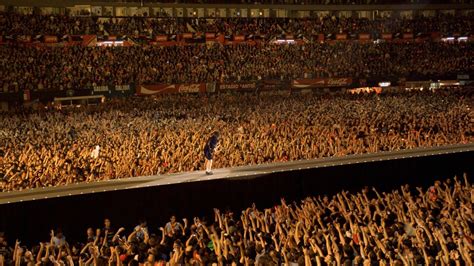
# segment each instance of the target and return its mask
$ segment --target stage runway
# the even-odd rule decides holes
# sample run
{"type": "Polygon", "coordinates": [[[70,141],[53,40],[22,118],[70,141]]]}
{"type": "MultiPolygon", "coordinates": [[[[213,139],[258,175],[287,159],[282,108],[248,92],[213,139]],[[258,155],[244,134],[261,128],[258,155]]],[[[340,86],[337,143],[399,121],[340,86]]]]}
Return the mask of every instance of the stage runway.
{"type": "Polygon", "coordinates": [[[42,188],[11,192],[6,192],[0,193],[0,204],[4,204],[54,198],[93,193],[158,186],[222,179],[241,179],[256,178],[260,176],[278,172],[295,171],[306,169],[332,167],[353,164],[401,159],[433,156],[447,154],[469,152],[474,151],[474,142],[469,144],[451,145],[439,147],[425,148],[419,148],[408,150],[386,152],[358,155],[352,155],[340,157],[330,157],[318,159],[293,161],[289,162],[237,167],[232,168],[214,169],[214,174],[209,176],[203,171],[188,172],[175,174],[137,177],[89,183],[70,184],[66,186],[42,188]]]}

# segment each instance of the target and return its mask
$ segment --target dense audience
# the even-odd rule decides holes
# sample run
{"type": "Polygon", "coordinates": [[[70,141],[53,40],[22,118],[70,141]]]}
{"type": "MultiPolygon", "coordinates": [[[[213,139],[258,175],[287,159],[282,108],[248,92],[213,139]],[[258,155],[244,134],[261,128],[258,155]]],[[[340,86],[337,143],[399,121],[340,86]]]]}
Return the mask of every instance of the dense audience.
{"type": "Polygon", "coordinates": [[[380,38],[382,33],[394,33],[405,32],[424,33],[439,32],[447,34],[459,33],[464,34],[473,30],[472,13],[466,16],[454,16],[441,14],[434,17],[415,17],[412,19],[402,18],[377,18],[372,20],[365,18],[349,18],[329,16],[307,19],[270,19],[266,18],[254,19],[239,18],[219,19],[195,19],[188,22],[192,27],[204,32],[212,32],[229,34],[262,35],[269,37],[274,37],[284,34],[291,34],[295,36],[301,35],[307,38],[320,33],[329,34],[346,33],[350,34],[367,33],[371,34],[376,38],[380,38]]]}
{"type": "MultiPolygon", "coordinates": [[[[35,112],[25,109],[0,115],[0,192],[140,176],[201,170],[204,165],[203,147],[211,132],[219,131],[221,138],[220,148],[215,157],[214,166],[218,168],[447,145],[474,142],[474,96],[454,90],[398,94],[366,95],[331,95],[301,94],[283,96],[275,93],[261,94],[180,95],[112,100],[104,104],[67,109],[46,108],[35,112]]],[[[213,219],[199,218],[178,220],[173,216],[167,224],[157,229],[142,221],[126,235],[123,227],[115,231],[109,219],[105,219],[103,229],[87,228],[84,241],[69,241],[61,230],[52,230],[49,242],[30,247],[23,246],[18,239],[13,246],[5,233],[0,233],[0,265],[231,265],[463,265],[472,265],[472,186],[465,175],[463,182],[457,179],[437,182],[427,190],[416,188],[417,194],[407,185],[396,191],[380,193],[375,189],[353,194],[344,191],[332,197],[309,197],[298,203],[288,204],[282,199],[281,204],[270,209],[258,210],[255,205],[239,213],[214,211],[213,219]]],[[[99,85],[218,82],[275,79],[289,80],[307,77],[349,77],[365,79],[415,76],[429,78],[474,71],[474,48],[472,43],[351,43],[308,43],[301,45],[202,45],[163,47],[145,46],[103,48],[89,47],[26,47],[15,45],[0,45],[0,91],[81,89],[99,85]]],[[[284,33],[311,36],[318,33],[369,33],[376,35],[385,32],[472,32],[472,16],[457,18],[441,15],[435,18],[397,18],[373,20],[329,17],[296,20],[284,19],[241,19],[107,18],[29,15],[0,12],[0,35],[73,34],[123,34],[144,35],[173,34],[194,31],[236,34],[266,35],[269,39],[284,33]]],[[[271,3],[316,4],[366,3],[360,0],[276,1],[271,3]]]]}
{"type": "Polygon", "coordinates": [[[15,45],[0,46],[0,91],[4,92],[25,90],[58,90],[91,88],[96,85],[111,85],[173,83],[230,82],[250,80],[273,79],[289,80],[308,77],[341,77],[385,79],[395,78],[440,79],[462,73],[474,72],[474,43],[442,43],[428,42],[423,43],[398,44],[392,43],[368,44],[354,43],[287,45],[254,45],[244,44],[235,46],[207,45],[159,47],[153,46],[115,47],[108,48],[94,47],[79,47],[43,48],[19,47],[15,45]]]}
{"type": "Polygon", "coordinates": [[[364,18],[327,16],[303,19],[275,18],[186,18],[154,17],[123,17],[119,18],[59,15],[48,15],[32,14],[26,15],[10,12],[0,12],[0,35],[28,35],[35,36],[39,34],[54,35],[70,35],[87,34],[110,35],[140,35],[153,36],[163,34],[178,34],[190,32],[201,32],[222,33],[228,35],[237,35],[241,34],[263,36],[269,40],[282,34],[301,35],[308,38],[320,33],[328,34],[345,33],[353,34],[364,33],[372,34],[375,38],[380,37],[382,33],[402,33],[406,32],[423,33],[439,32],[445,34],[467,34],[473,32],[473,12],[463,15],[442,14],[432,17],[416,16],[412,18],[398,17],[368,19],[364,18]]]}
{"type": "MultiPolygon", "coordinates": [[[[114,229],[109,219],[105,219],[103,229],[88,228],[81,242],[73,242],[66,238],[65,232],[52,230],[50,241],[31,247],[23,246],[19,240],[10,248],[5,234],[0,234],[0,265],[292,265],[472,265],[472,226],[473,221],[472,204],[472,186],[465,175],[463,180],[438,181],[426,190],[420,187],[415,190],[406,185],[397,190],[380,193],[374,188],[366,188],[355,194],[343,191],[332,197],[324,196],[309,197],[298,203],[287,203],[283,198],[278,206],[261,210],[254,205],[239,213],[228,211],[224,212],[214,209],[213,219],[195,218],[191,221],[185,218],[180,222],[174,215],[168,223],[157,230],[156,225],[148,225],[146,221],[142,221],[126,235],[126,228],[114,229]]],[[[15,236],[9,236],[10,244],[15,236]]]]}
{"type": "MultiPolygon", "coordinates": [[[[287,4],[300,5],[298,4],[307,5],[349,5],[356,4],[360,5],[381,4],[451,4],[468,4],[473,3],[473,0],[105,0],[109,2],[134,2],[157,3],[181,3],[204,4],[230,4],[228,3],[237,4],[287,4]]],[[[96,2],[100,0],[92,0],[96,2]]]]}
{"type": "Polygon", "coordinates": [[[231,95],[214,95],[207,97],[185,95],[165,96],[158,98],[135,98],[113,101],[102,105],[71,110],[30,112],[0,115],[0,148],[0,191],[23,190],[23,189],[111,179],[199,170],[203,167],[203,147],[211,132],[218,130],[221,136],[221,150],[215,157],[214,166],[218,168],[346,155],[474,142],[474,127],[473,96],[449,91],[401,94],[400,95],[362,96],[358,95],[321,96],[309,94],[284,96],[271,94],[258,96],[245,94],[231,95]]]}
{"type": "MultiPolygon", "coordinates": [[[[473,0],[105,0],[109,2],[134,2],[157,3],[181,3],[204,4],[274,4],[311,5],[351,5],[356,4],[360,5],[381,4],[453,4],[468,4],[473,3],[473,0]]],[[[100,1],[98,0],[92,0],[95,1],[100,1]]]]}

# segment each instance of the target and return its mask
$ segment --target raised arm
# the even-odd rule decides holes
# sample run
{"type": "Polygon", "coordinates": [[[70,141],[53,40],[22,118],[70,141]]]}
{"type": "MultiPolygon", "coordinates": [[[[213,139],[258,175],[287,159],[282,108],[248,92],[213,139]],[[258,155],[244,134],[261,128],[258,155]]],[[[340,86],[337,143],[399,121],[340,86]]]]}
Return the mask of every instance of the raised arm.
{"type": "Polygon", "coordinates": [[[13,253],[12,257],[13,261],[15,264],[15,266],[18,265],[20,265],[20,262],[18,260],[19,247],[20,241],[17,239],[16,239],[13,253]]]}
{"type": "Polygon", "coordinates": [[[96,231],[96,237],[93,243],[94,247],[95,246],[98,244],[100,237],[101,231],[102,230],[98,229],[96,231]]]}
{"type": "Polygon", "coordinates": [[[163,227],[160,227],[159,229],[162,233],[162,238],[160,244],[163,245],[165,244],[166,234],[165,236],[165,231],[163,227]]]}
{"type": "Polygon", "coordinates": [[[41,241],[40,243],[40,248],[37,255],[36,259],[36,263],[41,263],[42,254],[44,250],[44,245],[41,241]]]}
{"type": "Polygon", "coordinates": [[[124,231],[125,231],[125,228],[123,227],[121,227],[115,234],[112,239],[112,242],[114,242],[118,239],[116,238],[120,238],[120,234],[124,231]]]}

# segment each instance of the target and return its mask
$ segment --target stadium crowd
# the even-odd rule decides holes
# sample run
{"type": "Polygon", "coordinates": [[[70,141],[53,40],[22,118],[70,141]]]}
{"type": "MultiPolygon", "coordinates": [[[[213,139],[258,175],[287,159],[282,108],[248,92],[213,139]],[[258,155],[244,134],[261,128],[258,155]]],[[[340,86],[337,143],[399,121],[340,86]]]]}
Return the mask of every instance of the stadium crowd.
{"type": "Polygon", "coordinates": [[[207,45],[159,47],[151,46],[117,47],[108,48],[92,47],[31,48],[14,45],[0,46],[0,91],[4,92],[21,91],[27,89],[32,91],[51,90],[84,89],[99,85],[155,84],[159,83],[172,84],[176,83],[229,82],[268,79],[279,79],[289,80],[310,77],[346,77],[366,79],[371,78],[394,79],[415,77],[419,79],[442,79],[446,76],[472,72],[474,68],[474,52],[473,43],[443,43],[428,42],[424,43],[397,44],[393,43],[368,44],[352,43],[289,45],[256,45],[244,44],[235,46],[207,45]]]}
{"type": "MultiPolygon", "coordinates": [[[[204,4],[230,4],[228,3],[237,4],[288,4],[299,5],[297,4],[306,5],[346,5],[359,4],[357,5],[394,4],[468,4],[473,3],[473,0],[140,0],[105,0],[109,2],[134,2],[157,3],[181,3],[204,4]]],[[[100,0],[92,0],[96,2],[100,0]]]]}
{"type": "MultiPolygon", "coordinates": [[[[366,95],[277,94],[163,95],[159,97],[115,99],[100,105],[58,109],[49,106],[38,111],[20,108],[14,112],[0,114],[0,192],[149,175],[202,170],[204,143],[212,132],[220,132],[220,148],[213,160],[217,168],[427,147],[474,142],[474,96],[451,89],[399,94],[366,95]]],[[[117,227],[106,218],[101,229],[87,228],[83,241],[71,241],[61,229],[51,230],[49,241],[27,247],[6,232],[0,232],[0,265],[229,265],[472,265],[472,215],[473,188],[465,175],[464,180],[454,179],[436,183],[426,190],[405,185],[399,190],[380,193],[373,187],[354,194],[344,191],[332,197],[316,196],[289,204],[283,199],[276,207],[260,210],[254,205],[238,213],[215,209],[211,217],[194,217],[193,221],[172,217],[165,226],[148,225],[144,219],[134,228],[117,227]]],[[[389,78],[414,76],[428,78],[474,71],[474,48],[472,43],[342,43],[309,43],[302,45],[199,45],[166,47],[144,46],[103,48],[93,47],[32,47],[13,45],[0,45],[0,92],[80,89],[103,85],[216,82],[315,77],[389,78]]],[[[114,18],[26,15],[0,12],[0,35],[75,34],[123,34],[144,35],[173,34],[194,31],[276,36],[281,34],[354,33],[368,32],[375,35],[385,32],[472,32],[472,16],[459,18],[442,15],[435,18],[389,18],[373,20],[325,17],[312,20],[256,19],[230,19],[114,18]]],[[[300,4],[313,2],[342,3],[346,0],[297,1],[275,0],[300,4]]]]}
{"type": "Polygon", "coordinates": [[[463,15],[439,14],[433,17],[417,16],[412,18],[400,17],[392,17],[376,18],[372,20],[365,18],[326,16],[302,19],[292,18],[198,18],[144,17],[122,17],[118,18],[58,15],[22,14],[11,12],[0,12],[0,35],[28,35],[35,36],[39,34],[52,35],[77,35],[88,34],[101,35],[134,36],[138,35],[153,36],[163,34],[179,34],[193,32],[200,32],[221,33],[227,35],[265,35],[268,40],[283,34],[301,35],[309,39],[314,35],[320,33],[329,34],[346,33],[350,34],[367,33],[372,34],[378,38],[383,33],[403,33],[408,32],[429,34],[433,32],[439,32],[443,34],[465,34],[473,32],[473,12],[463,15]]]}
{"type": "Polygon", "coordinates": [[[0,115],[1,130],[0,135],[1,158],[0,171],[0,191],[8,191],[130,177],[200,170],[203,166],[203,147],[211,132],[218,130],[221,136],[221,150],[215,158],[214,166],[218,168],[345,155],[474,142],[474,127],[473,97],[446,90],[442,91],[373,96],[355,95],[323,96],[308,94],[284,96],[272,94],[253,95],[247,94],[223,94],[206,97],[194,95],[177,95],[154,98],[129,98],[125,100],[113,100],[105,104],[73,110],[45,110],[31,113],[27,111],[0,115]]]}
{"type": "MultiPolygon", "coordinates": [[[[237,265],[441,265],[472,265],[472,194],[473,188],[465,175],[463,180],[455,179],[442,182],[438,181],[426,190],[420,187],[415,190],[406,185],[397,190],[380,193],[373,187],[354,194],[343,191],[330,198],[322,195],[307,198],[299,202],[287,203],[283,198],[280,205],[261,210],[254,205],[238,213],[214,209],[213,218],[196,217],[191,221],[185,218],[182,223],[174,215],[165,226],[150,225],[144,220],[126,234],[126,229],[114,227],[109,219],[104,219],[104,228],[95,230],[91,227],[86,230],[82,241],[72,241],[66,238],[66,232],[52,230],[50,241],[29,247],[25,246],[18,239],[12,247],[8,243],[6,234],[0,233],[0,265],[237,265]]],[[[10,243],[15,236],[10,236],[10,243]]]]}

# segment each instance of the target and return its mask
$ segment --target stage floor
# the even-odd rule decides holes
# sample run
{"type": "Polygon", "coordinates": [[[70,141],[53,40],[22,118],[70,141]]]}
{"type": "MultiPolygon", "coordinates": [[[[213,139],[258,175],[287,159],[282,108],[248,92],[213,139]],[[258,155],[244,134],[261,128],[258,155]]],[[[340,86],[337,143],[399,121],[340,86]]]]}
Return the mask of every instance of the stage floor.
{"type": "Polygon", "coordinates": [[[69,196],[120,190],[157,186],[222,179],[231,179],[256,178],[263,175],[279,172],[304,170],[303,169],[321,168],[354,164],[420,157],[424,157],[456,153],[469,152],[474,151],[474,143],[467,144],[442,146],[443,147],[420,148],[398,151],[371,153],[372,154],[353,155],[338,157],[331,157],[309,160],[303,160],[280,163],[273,163],[258,165],[218,169],[213,169],[214,175],[206,175],[204,171],[187,172],[175,174],[137,177],[88,183],[71,184],[66,186],[56,187],[41,188],[19,191],[0,193],[0,204],[4,204],[62,197],[69,196]]]}

